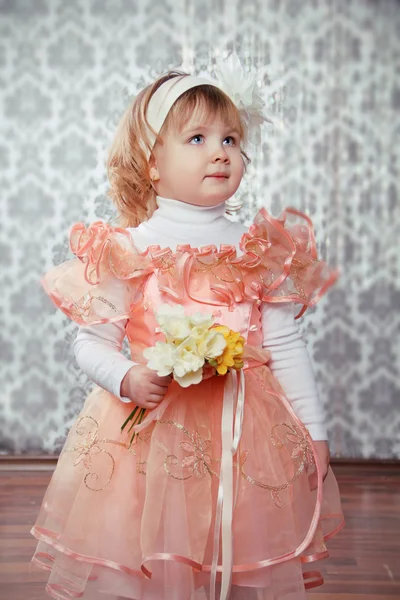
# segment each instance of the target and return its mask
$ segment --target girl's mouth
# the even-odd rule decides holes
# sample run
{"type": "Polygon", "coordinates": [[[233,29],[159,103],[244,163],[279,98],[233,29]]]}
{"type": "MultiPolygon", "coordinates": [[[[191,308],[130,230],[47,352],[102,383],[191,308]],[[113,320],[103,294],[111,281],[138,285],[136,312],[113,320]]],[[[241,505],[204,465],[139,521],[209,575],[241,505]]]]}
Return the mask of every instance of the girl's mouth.
{"type": "Polygon", "coordinates": [[[224,173],[216,173],[211,175],[205,176],[208,177],[222,179],[227,179],[228,177],[228,175],[224,173]]]}

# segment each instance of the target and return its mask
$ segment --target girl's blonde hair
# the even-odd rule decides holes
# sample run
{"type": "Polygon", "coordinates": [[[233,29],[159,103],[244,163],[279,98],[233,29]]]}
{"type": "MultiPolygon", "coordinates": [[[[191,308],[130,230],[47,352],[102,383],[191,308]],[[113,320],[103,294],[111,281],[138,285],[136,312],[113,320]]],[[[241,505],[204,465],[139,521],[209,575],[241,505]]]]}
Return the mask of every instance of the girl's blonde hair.
{"type": "MultiPolygon", "coordinates": [[[[119,214],[118,222],[121,227],[135,227],[149,218],[157,208],[156,195],[150,177],[150,165],[143,145],[151,151],[151,147],[147,132],[151,129],[156,137],[156,143],[162,143],[162,136],[174,129],[180,131],[196,111],[200,110],[200,117],[206,122],[219,117],[230,127],[237,129],[242,141],[244,137],[244,127],[237,108],[227,95],[213,85],[203,85],[191,88],[179,97],[173,105],[158,135],[151,128],[146,118],[147,108],[153,94],[165,82],[174,77],[189,75],[179,71],[170,71],[142,90],[125,111],[118,125],[114,139],[110,149],[107,164],[107,171],[110,183],[110,189],[108,193],[116,207],[119,214]]],[[[245,164],[251,161],[242,149],[245,164]]]]}

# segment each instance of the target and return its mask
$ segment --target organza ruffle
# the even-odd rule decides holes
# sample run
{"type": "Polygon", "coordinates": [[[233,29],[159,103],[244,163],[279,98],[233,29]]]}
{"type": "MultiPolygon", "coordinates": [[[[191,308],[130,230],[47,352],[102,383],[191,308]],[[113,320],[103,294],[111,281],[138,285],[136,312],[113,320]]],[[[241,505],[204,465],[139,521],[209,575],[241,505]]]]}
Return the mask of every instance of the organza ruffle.
{"type": "MultiPolygon", "coordinates": [[[[209,597],[210,575],[213,555],[214,529],[221,464],[221,417],[225,382],[223,377],[205,380],[187,390],[173,381],[167,393],[171,398],[164,412],[129,445],[129,434],[119,429],[132,407],[98,387],[88,396],[81,412],[70,432],[49,486],[32,533],[39,541],[33,561],[50,571],[47,592],[56,598],[113,599],[123,597],[140,600],[205,600],[209,597]]],[[[344,525],[337,482],[330,468],[320,491],[310,489],[309,477],[315,468],[315,446],[305,427],[293,415],[279,385],[266,364],[245,371],[246,397],[242,436],[234,461],[233,561],[231,598],[306,600],[305,590],[323,583],[320,572],[312,564],[328,555],[326,541],[344,525]]],[[[222,569],[219,558],[218,580],[222,569]]]]}
{"type": "Polygon", "coordinates": [[[145,284],[150,274],[156,276],[159,289],[176,302],[187,297],[197,302],[226,307],[234,311],[234,304],[250,300],[257,302],[296,302],[304,305],[296,318],[300,317],[308,307],[312,307],[338,278],[339,271],[331,268],[317,256],[313,224],[308,216],[292,208],[286,208],[278,219],[273,218],[265,209],[261,207],[248,231],[242,235],[239,246],[243,254],[238,257],[235,245],[209,245],[196,248],[189,245],[178,245],[175,251],[152,244],[141,253],[135,246],[129,231],[97,221],[87,227],[82,223],[74,224],[70,234],[70,248],[77,258],[54,267],[41,280],[47,293],[56,305],[72,319],[82,325],[109,322],[129,318],[142,298],[145,284]]]}

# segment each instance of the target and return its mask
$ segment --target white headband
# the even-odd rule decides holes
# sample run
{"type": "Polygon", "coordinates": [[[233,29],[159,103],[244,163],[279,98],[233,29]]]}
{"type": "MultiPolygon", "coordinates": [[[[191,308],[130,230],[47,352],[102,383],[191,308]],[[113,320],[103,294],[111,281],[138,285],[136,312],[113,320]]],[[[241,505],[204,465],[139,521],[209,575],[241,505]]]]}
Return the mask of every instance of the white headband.
{"type": "MultiPolygon", "coordinates": [[[[177,99],[188,90],[199,85],[212,85],[221,89],[217,82],[196,76],[186,75],[178,76],[168,80],[159,87],[153,95],[148,105],[146,116],[148,122],[151,127],[158,135],[170,110],[177,99]]],[[[152,148],[155,144],[156,138],[153,133],[149,131],[148,136],[152,148]]]]}
{"type": "MultiPolygon", "coordinates": [[[[202,85],[213,85],[228,95],[237,108],[244,124],[246,132],[251,128],[256,129],[265,121],[272,123],[274,122],[263,113],[264,104],[256,85],[255,77],[250,74],[245,74],[237,54],[231,54],[227,60],[217,62],[216,72],[218,79],[212,78],[208,79],[203,77],[188,75],[179,76],[169,79],[158,88],[151,98],[146,113],[147,120],[152,129],[158,134],[173,104],[183,93],[192,88],[202,85]]],[[[151,148],[155,145],[156,137],[152,131],[148,131],[148,136],[151,148]]],[[[150,154],[148,147],[144,148],[148,158],[150,154]]]]}

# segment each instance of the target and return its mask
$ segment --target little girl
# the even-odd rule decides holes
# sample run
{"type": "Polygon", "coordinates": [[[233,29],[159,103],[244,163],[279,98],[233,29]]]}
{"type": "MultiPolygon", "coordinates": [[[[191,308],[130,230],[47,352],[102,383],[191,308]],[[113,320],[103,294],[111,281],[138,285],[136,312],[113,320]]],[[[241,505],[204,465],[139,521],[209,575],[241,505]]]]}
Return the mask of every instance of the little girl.
{"type": "Polygon", "coordinates": [[[319,299],[339,276],[317,257],[312,221],[304,214],[289,207],[276,219],[261,207],[249,229],[225,217],[227,201],[238,189],[248,160],[244,148],[254,114],[262,119],[261,103],[246,104],[246,97],[228,90],[223,82],[170,71],[139,94],[122,118],[108,160],[111,193],[119,212],[120,227],[97,221],[88,226],[77,222],[70,232],[70,248],[77,257],[51,269],[41,281],[54,303],[80,326],[74,351],[80,367],[97,385],[89,395],[68,436],[32,532],[39,541],[32,561],[50,572],[46,591],[56,599],[215,600],[305,600],[306,589],[323,584],[321,574],[308,564],[328,556],[325,542],[344,525],[337,483],[330,467],[326,428],[307,350],[295,320],[319,299]],[[158,309],[166,304],[187,315],[212,315],[213,320],[244,336],[243,368],[217,375],[215,368],[203,365],[201,382],[183,387],[170,375],[161,375],[148,367],[142,351],[165,339],[156,319],[158,309]],[[146,408],[145,419],[130,431],[120,428],[135,407],[146,408]],[[125,335],[129,341],[131,361],[120,352],[125,335]]]}

